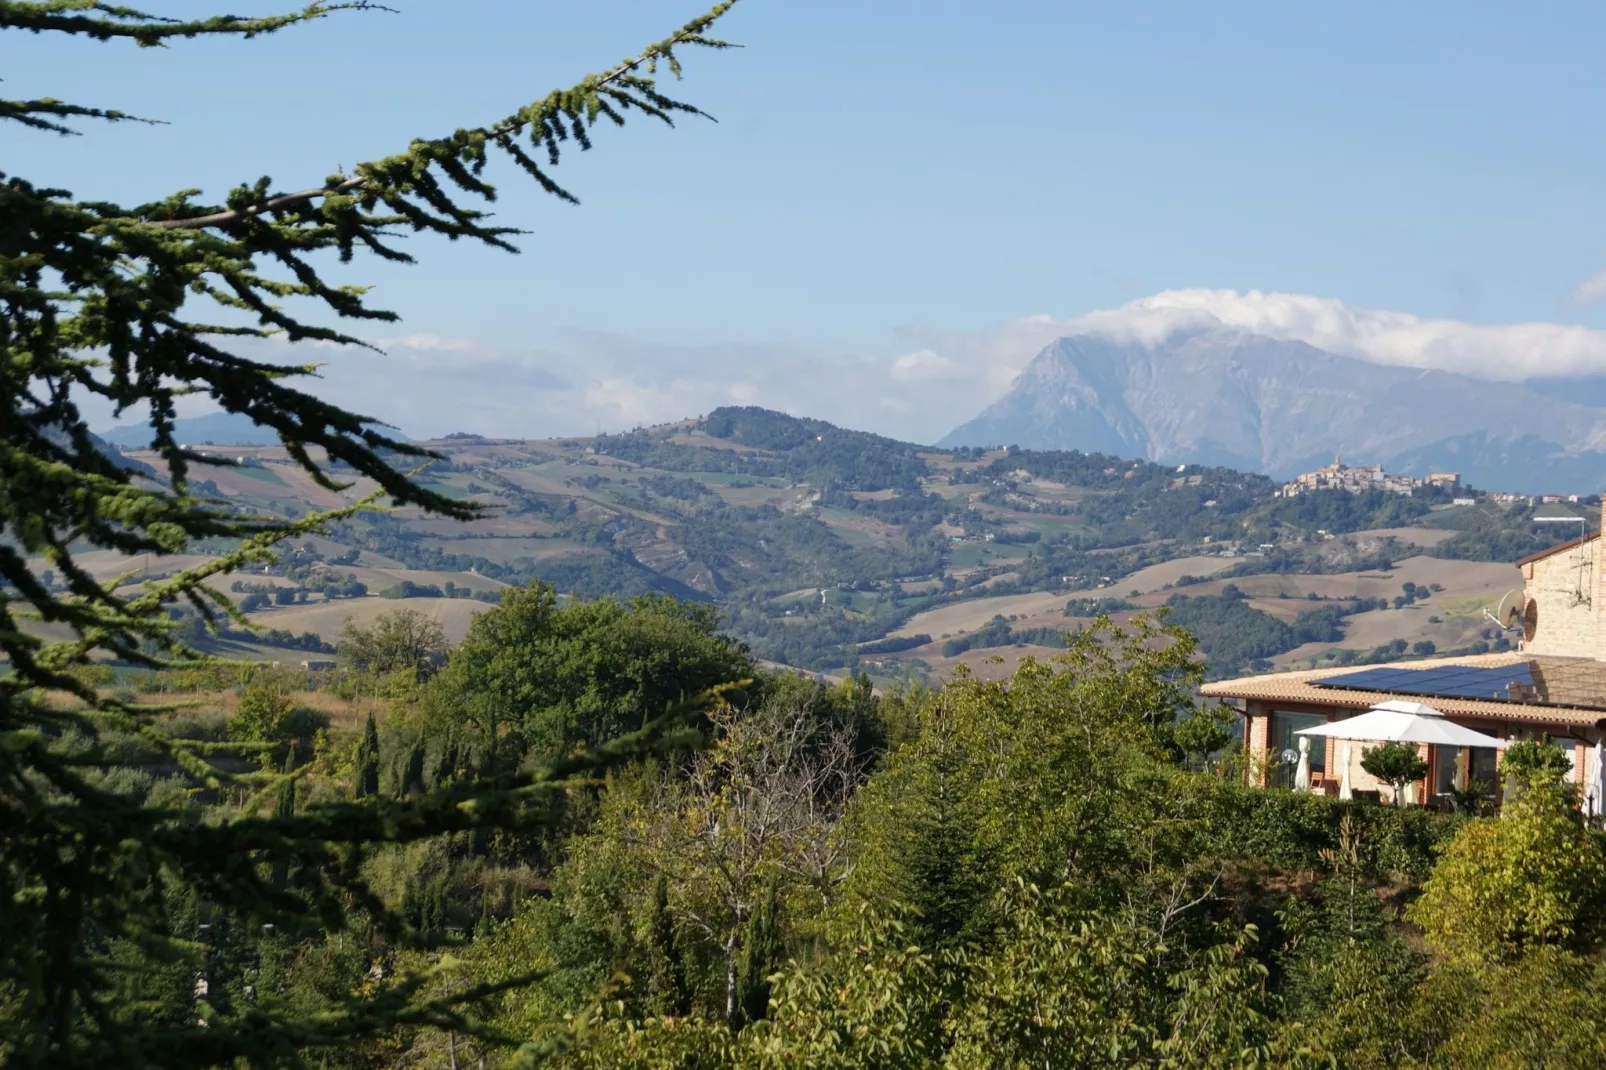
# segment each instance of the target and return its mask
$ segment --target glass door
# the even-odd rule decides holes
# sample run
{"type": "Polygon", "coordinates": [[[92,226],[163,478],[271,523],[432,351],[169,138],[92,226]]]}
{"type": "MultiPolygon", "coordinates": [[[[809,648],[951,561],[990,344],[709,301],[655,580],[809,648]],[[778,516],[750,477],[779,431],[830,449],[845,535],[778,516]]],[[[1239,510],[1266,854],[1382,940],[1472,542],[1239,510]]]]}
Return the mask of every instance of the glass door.
{"type": "MultiPolygon", "coordinates": [[[[1274,711],[1271,725],[1271,754],[1279,760],[1273,778],[1278,787],[1293,788],[1299,757],[1299,737],[1294,733],[1328,723],[1325,715],[1274,711]]],[[[1325,773],[1326,738],[1310,736],[1309,763],[1313,782],[1319,773],[1325,773]]]]}
{"type": "Polygon", "coordinates": [[[1465,765],[1466,751],[1462,748],[1440,745],[1435,745],[1433,795],[1443,796],[1465,785],[1465,765]]]}

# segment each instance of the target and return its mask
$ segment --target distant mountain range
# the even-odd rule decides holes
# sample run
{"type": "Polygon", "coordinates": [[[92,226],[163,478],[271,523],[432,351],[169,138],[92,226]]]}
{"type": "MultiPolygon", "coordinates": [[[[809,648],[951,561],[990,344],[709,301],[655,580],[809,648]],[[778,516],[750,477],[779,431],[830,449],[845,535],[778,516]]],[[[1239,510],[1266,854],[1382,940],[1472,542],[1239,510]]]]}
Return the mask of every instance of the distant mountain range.
{"type": "MultiPolygon", "coordinates": [[[[177,419],[174,424],[177,441],[187,445],[209,444],[219,446],[261,446],[276,445],[280,442],[276,431],[256,424],[246,415],[224,412],[218,412],[195,417],[177,419]]],[[[108,443],[134,448],[146,448],[151,444],[152,434],[148,424],[138,423],[115,427],[99,432],[100,437],[108,443]]]]}
{"type": "MultiPolygon", "coordinates": [[[[279,441],[276,432],[258,425],[244,415],[225,412],[218,412],[196,417],[175,420],[175,431],[178,442],[185,444],[242,445],[276,445],[279,441]]],[[[99,432],[101,438],[110,443],[135,448],[146,448],[152,443],[152,431],[146,422],[115,427],[99,432]]]]}
{"type": "Polygon", "coordinates": [[[1232,328],[1214,327],[1177,333],[1152,346],[1091,334],[1066,337],[1042,350],[1020,374],[1008,394],[941,440],[943,447],[1016,444],[1024,448],[1096,451],[1162,462],[1220,465],[1285,478],[1329,462],[1338,454],[1351,464],[1383,464],[1387,471],[1420,476],[1431,470],[1453,470],[1479,489],[1595,494],[1606,485],[1606,392],[1600,380],[1550,380],[1527,383],[1495,382],[1439,371],[1380,365],[1232,328]]]}

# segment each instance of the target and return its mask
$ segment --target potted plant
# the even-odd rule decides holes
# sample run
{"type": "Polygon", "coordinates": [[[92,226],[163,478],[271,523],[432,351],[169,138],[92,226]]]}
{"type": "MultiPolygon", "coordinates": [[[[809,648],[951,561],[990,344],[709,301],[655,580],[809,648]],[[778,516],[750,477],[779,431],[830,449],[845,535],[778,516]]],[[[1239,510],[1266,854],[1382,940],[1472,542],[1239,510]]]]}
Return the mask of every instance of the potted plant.
{"type": "Polygon", "coordinates": [[[1494,795],[1494,786],[1490,781],[1479,779],[1472,779],[1462,788],[1451,787],[1448,793],[1452,804],[1456,812],[1474,816],[1483,816],[1488,810],[1488,806],[1494,795]]]}
{"type": "Polygon", "coordinates": [[[1429,766],[1413,745],[1390,741],[1364,751],[1361,764],[1363,769],[1378,780],[1390,785],[1393,790],[1393,803],[1400,806],[1405,786],[1426,776],[1429,766]]]}

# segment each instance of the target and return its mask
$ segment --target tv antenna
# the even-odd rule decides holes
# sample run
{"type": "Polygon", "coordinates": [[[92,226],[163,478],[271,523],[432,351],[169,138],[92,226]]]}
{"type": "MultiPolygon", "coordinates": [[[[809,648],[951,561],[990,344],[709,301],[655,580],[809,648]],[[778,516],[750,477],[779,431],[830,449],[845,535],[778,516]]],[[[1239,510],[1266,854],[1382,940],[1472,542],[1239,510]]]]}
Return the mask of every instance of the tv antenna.
{"type": "MultiPolygon", "coordinates": [[[[1583,574],[1586,568],[1591,568],[1593,563],[1592,557],[1583,544],[1588,528],[1588,518],[1567,511],[1558,513],[1535,515],[1531,520],[1537,524],[1570,523],[1576,522],[1580,524],[1580,533],[1575,551],[1571,556],[1573,567],[1573,589],[1570,593],[1571,604],[1575,606],[1592,602],[1591,596],[1586,587],[1583,574]]],[[[1593,586],[1593,576],[1589,586],[1593,586]]]]}

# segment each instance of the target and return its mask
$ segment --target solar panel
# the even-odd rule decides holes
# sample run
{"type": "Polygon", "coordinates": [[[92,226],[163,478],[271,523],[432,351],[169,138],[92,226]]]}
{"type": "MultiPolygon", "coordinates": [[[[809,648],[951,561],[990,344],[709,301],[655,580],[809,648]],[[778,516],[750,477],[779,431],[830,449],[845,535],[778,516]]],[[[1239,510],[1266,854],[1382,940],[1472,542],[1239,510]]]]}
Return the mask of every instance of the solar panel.
{"type": "Polygon", "coordinates": [[[1606,710],[1606,663],[1580,658],[1535,658],[1502,666],[1440,666],[1425,668],[1382,666],[1310,681],[1317,688],[1342,688],[1427,697],[1447,697],[1606,710]]]}

